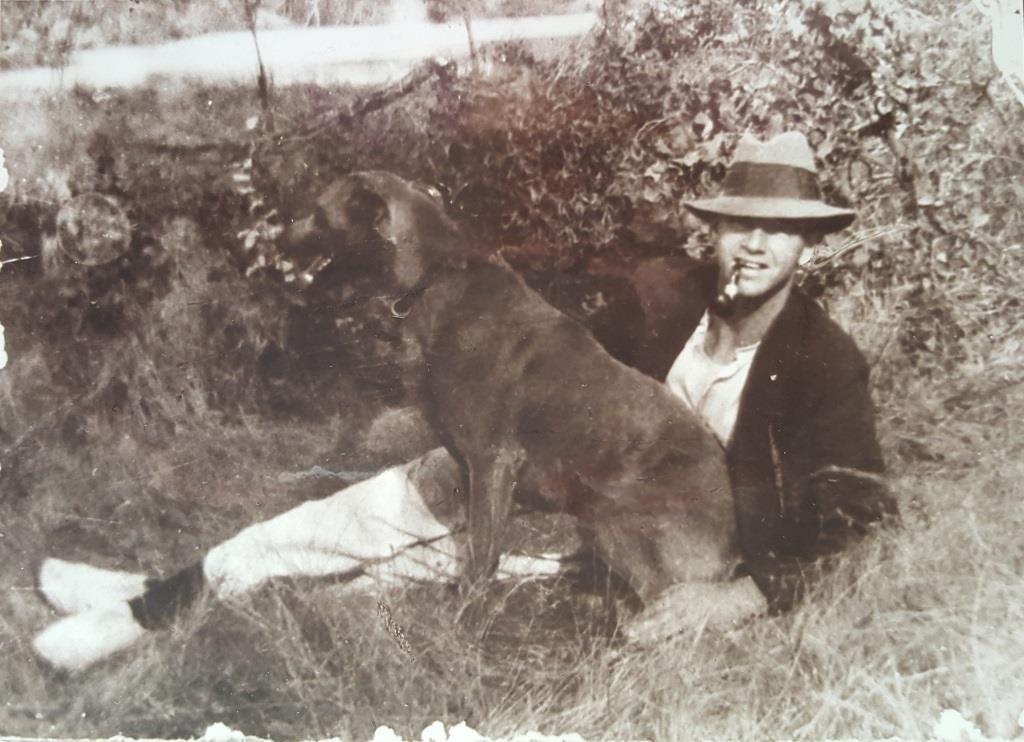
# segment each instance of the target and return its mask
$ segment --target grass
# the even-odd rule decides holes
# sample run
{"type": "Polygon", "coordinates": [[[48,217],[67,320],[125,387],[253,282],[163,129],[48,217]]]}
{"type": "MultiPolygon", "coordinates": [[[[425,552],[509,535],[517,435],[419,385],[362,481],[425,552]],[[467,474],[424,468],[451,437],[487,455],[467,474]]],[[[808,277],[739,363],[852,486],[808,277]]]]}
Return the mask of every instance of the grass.
{"type": "MultiPolygon", "coordinates": [[[[335,470],[370,471],[392,461],[361,444],[383,401],[337,372],[334,394],[315,401],[336,413],[314,418],[287,413],[288,395],[271,410],[245,403],[266,390],[245,373],[271,330],[250,328],[253,318],[272,326],[276,319],[241,280],[217,280],[210,235],[183,219],[163,224],[159,237],[170,255],[173,289],[138,311],[135,334],[71,340],[41,320],[64,299],[59,281],[6,271],[0,280],[0,307],[12,363],[0,373],[0,512],[0,649],[0,734],[54,737],[134,736],[192,737],[217,720],[260,737],[367,739],[383,723],[414,739],[433,720],[466,723],[490,736],[577,731],[587,739],[927,739],[942,710],[955,708],[990,737],[1014,738],[1024,700],[1024,544],[1020,538],[1024,391],[1019,363],[1023,337],[1010,302],[1020,275],[1019,252],[1001,251],[1006,285],[982,285],[966,273],[949,281],[962,313],[984,316],[983,332],[963,341],[959,365],[918,377],[896,338],[912,305],[911,292],[870,293],[859,286],[830,302],[830,312],[851,331],[874,363],[880,434],[904,517],[903,525],[859,546],[798,610],[760,620],[728,634],[681,635],[652,650],[625,647],[608,630],[622,606],[603,595],[580,594],[564,581],[496,584],[483,600],[490,620],[474,629],[459,621],[469,606],[444,586],[418,586],[355,597],[327,581],[280,582],[228,603],[205,602],[179,625],[78,676],[59,673],[40,664],[30,650],[31,637],[54,617],[33,592],[33,568],[47,554],[85,560],[104,566],[168,574],[244,526],[326,492],[326,483],[281,478],[319,464],[335,470]],[[377,615],[381,598],[406,635],[411,656],[398,646],[377,615]]],[[[0,133],[20,201],[56,201],[65,196],[92,130],[143,131],[154,141],[189,142],[192,134],[229,141],[255,107],[251,93],[196,91],[193,100],[155,91],[100,104],[87,96],[10,106],[0,133]],[[205,120],[194,120],[208,99],[217,102],[205,120]]],[[[198,170],[139,180],[139,211],[159,213],[165,197],[190,214],[196,191],[162,194],[166,182],[202,181],[207,173],[198,170]]],[[[115,147],[118,168],[130,174],[136,161],[115,147]]],[[[294,114],[339,103],[331,96],[294,114]]],[[[167,158],[147,167],[188,168],[167,158]]]]}
{"type": "Polygon", "coordinates": [[[28,589],[32,564],[46,553],[71,551],[108,565],[168,571],[244,524],[275,512],[312,493],[276,485],[273,476],[335,431],[279,423],[212,429],[179,442],[181,450],[108,449],[98,484],[83,488],[81,462],[61,461],[30,502],[8,504],[0,548],[7,594],[0,610],[0,642],[8,659],[0,676],[0,730],[27,736],[193,736],[216,720],[262,737],[368,737],[383,723],[411,738],[436,718],[451,724],[464,720],[489,736],[576,731],[589,739],[927,738],[943,709],[956,709],[992,737],[1011,738],[1024,705],[1024,548],[1020,540],[1024,385],[996,363],[986,373],[951,380],[943,390],[922,383],[905,385],[901,409],[885,409],[882,434],[888,448],[909,430],[928,429],[926,456],[916,447],[890,457],[905,524],[860,546],[802,607],[789,615],[761,620],[726,635],[682,635],[653,650],[627,648],[608,636],[604,600],[573,593],[563,581],[497,585],[486,599],[493,618],[475,631],[458,623],[462,600],[441,586],[419,586],[378,595],[351,596],[324,582],[282,583],[228,604],[207,601],[181,625],[78,677],[56,673],[36,663],[27,642],[52,616],[28,589]],[[400,650],[377,616],[377,599],[384,598],[408,639],[414,660],[400,650]],[[293,443],[267,458],[275,440],[293,443]],[[194,458],[189,467],[173,468],[177,458],[194,458]]]}

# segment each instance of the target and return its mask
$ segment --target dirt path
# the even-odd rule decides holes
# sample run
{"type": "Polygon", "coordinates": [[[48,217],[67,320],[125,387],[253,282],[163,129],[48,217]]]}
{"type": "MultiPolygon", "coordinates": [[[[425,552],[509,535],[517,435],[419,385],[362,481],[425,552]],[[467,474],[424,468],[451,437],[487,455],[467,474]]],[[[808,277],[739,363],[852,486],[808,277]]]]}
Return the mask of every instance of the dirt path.
{"type": "MultiPolygon", "coordinates": [[[[468,36],[462,23],[403,22],[380,25],[273,29],[258,32],[259,50],[265,67],[277,84],[310,83],[328,85],[343,83],[358,85],[380,84],[400,77],[421,61],[432,57],[467,58],[469,54],[468,36]]],[[[16,97],[60,92],[76,85],[91,87],[134,87],[196,77],[208,83],[250,82],[258,69],[255,44],[249,31],[208,34],[174,42],[141,46],[119,46],[82,51],[73,55],[69,66],[62,69],[37,67],[0,73],[0,97],[16,97]]],[[[477,47],[514,40],[525,41],[537,52],[588,33],[598,21],[594,12],[569,15],[482,19],[471,25],[477,47]]]]}

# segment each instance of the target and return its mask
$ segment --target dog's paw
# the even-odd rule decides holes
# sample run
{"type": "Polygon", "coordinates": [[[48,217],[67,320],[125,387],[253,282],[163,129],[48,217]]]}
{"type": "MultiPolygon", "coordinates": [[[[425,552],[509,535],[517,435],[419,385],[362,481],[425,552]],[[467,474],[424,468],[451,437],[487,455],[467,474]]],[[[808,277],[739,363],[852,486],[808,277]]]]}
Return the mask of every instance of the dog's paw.
{"type": "Polygon", "coordinates": [[[36,653],[47,662],[57,668],[74,672],[81,671],[131,645],[148,632],[136,622],[127,603],[121,605],[78,613],[59,619],[37,635],[33,641],[33,647],[36,653]]]}
{"type": "Polygon", "coordinates": [[[38,590],[47,603],[60,612],[71,614],[112,607],[143,594],[146,588],[146,575],[99,568],[85,564],[70,562],[54,558],[46,558],[40,567],[38,578],[38,590]]]}

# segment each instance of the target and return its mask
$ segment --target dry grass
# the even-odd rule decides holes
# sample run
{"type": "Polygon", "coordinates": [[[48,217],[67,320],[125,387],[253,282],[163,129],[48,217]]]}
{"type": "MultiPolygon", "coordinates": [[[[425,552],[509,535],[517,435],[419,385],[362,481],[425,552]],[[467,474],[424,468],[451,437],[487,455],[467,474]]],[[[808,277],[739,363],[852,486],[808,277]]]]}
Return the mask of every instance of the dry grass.
{"type": "MultiPolygon", "coordinates": [[[[90,436],[84,446],[65,442],[55,432],[39,438],[50,445],[30,452],[32,492],[21,498],[6,493],[0,552],[0,643],[7,657],[0,675],[0,731],[27,736],[194,736],[216,720],[261,736],[367,738],[383,723],[414,739],[435,718],[453,724],[464,720],[487,735],[576,731],[589,739],[927,738],[943,709],[957,709],[992,737],[1013,737],[1024,700],[1024,551],[1020,534],[1024,389],[1017,364],[1021,339],[1008,317],[1007,331],[995,345],[983,337],[970,347],[972,362],[938,384],[909,376],[898,356],[883,357],[880,426],[906,522],[853,552],[837,573],[793,614],[759,621],[727,635],[682,635],[654,650],[629,649],[607,635],[608,610],[600,597],[577,595],[563,582],[497,586],[487,599],[493,620],[476,631],[457,622],[466,605],[443,587],[420,587],[385,595],[345,596],[338,586],[314,582],[273,585],[230,605],[209,602],[170,632],[155,635],[130,651],[75,677],[53,672],[36,661],[28,641],[53,617],[32,591],[32,568],[47,554],[87,559],[106,566],[168,573],[243,526],[319,493],[308,486],[283,485],[279,475],[322,463],[336,469],[373,468],[357,444],[365,413],[314,424],[247,416],[189,415],[165,376],[137,376],[178,425],[174,435],[149,439],[138,417],[114,426],[101,416],[89,418],[90,436]],[[382,596],[408,637],[415,662],[395,645],[376,614],[382,596]]],[[[31,346],[12,351],[13,363],[0,377],[0,413],[7,431],[50,425],[45,410],[59,403],[45,358],[31,346]]],[[[893,299],[852,295],[831,308],[872,354],[892,323],[893,299]]],[[[134,352],[157,347],[144,337],[134,352]]]]}
{"type": "MultiPolygon", "coordinates": [[[[934,420],[940,396],[931,388],[905,387],[904,428],[931,422],[927,459],[894,457],[895,485],[905,514],[904,525],[863,545],[798,611],[757,622],[727,635],[682,635],[651,651],[626,648],[603,632],[604,608],[599,598],[576,595],[562,582],[497,586],[488,598],[492,620],[474,630],[456,622],[464,604],[442,586],[413,588],[383,595],[408,638],[415,661],[398,648],[377,617],[377,595],[348,596],[336,585],[313,582],[273,585],[232,604],[206,603],[181,625],[80,676],[61,675],[36,664],[27,640],[50,617],[32,593],[11,589],[1,610],[0,639],[9,657],[0,681],[7,702],[0,714],[4,732],[28,735],[191,736],[217,720],[260,736],[368,738],[384,722],[410,737],[435,719],[467,723],[493,737],[531,730],[580,732],[587,738],[727,739],[926,738],[943,709],[957,709],[992,737],[1013,737],[1024,702],[1024,548],[1019,540],[1023,386],[1006,383],[998,367],[984,376],[954,383],[988,391],[983,398],[934,420]]],[[[169,524],[152,511],[139,512],[121,534],[133,533],[140,564],[168,569],[188,554],[184,541],[206,546],[255,516],[231,503],[189,502],[164,494],[164,504],[181,508],[181,520],[169,524]]],[[[65,522],[52,497],[23,508],[4,523],[4,583],[27,588],[31,563],[53,546],[54,527],[65,522]]],[[[267,477],[278,462],[253,463],[256,449],[284,433],[265,426],[222,442],[238,456],[218,466],[230,491],[231,467],[259,466],[267,477]]],[[[107,465],[125,472],[145,461],[111,456],[107,465]]],[[[56,492],[73,481],[67,472],[50,483],[56,492]]],[[[110,554],[121,544],[108,530],[110,554]]],[[[898,432],[886,427],[883,438],[896,441],[898,432]]]]}
{"type": "MultiPolygon", "coordinates": [[[[345,378],[338,381],[350,404],[335,417],[314,424],[211,401],[210,391],[242,397],[247,379],[217,376],[232,363],[211,353],[200,307],[219,303],[221,328],[254,319],[238,284],[211,284],[208,252],[186,222],[170,222],[159,235],[180,272],[172,290],[148,309],[141,334],[119,338],[88,353],[50,348],[33,309],[53,303],[31,280],[0,276],[0,318],[7,327],[11,365],[0,374],[0,463],[19,472],[0,481],[0,584],[5,588],[0,605],[0,734],[32,736],[195,736],[216,720],[260,736],[368,738],[383,723],[414,739],[430,721],[465,722],[493,737],[531,730],[579,732],[588,739],[928,738],[943,709],[957,709],[992,737],[1014,737],[1024,702],[1024,517],[1022,509],[1024,386],[1019,365],[1024,334],[1012,304],[1022,276],[1019,250],[994,251],[1006,283],[986,285],[965,272],[948,281],[969,336],[959,345],[964,360],[953,370],[918,379],[895,337],[905,326],[912,287],[831,297],[831,313],[852,332],[874,364],[881,437],[904,516],[903,528],[881,534],[855,551],[803,606],[787,616],[763,619],[726,635],[682,635],[653,650],[630,649],[609,636],[615,602],[575,592],[563,581],[497,586],[485,599],[491,620],[473,629],[458,620],[468,606],[445,587],[425,586],[355,597],[326,582],[277,583],[230,604],[208,601],[179,625],[76,677],[55,672],[36,661],[28,642],[53,616],[33,592],[33,569],[46,554],[85,559],[103,566],[168,573],[244,526],[322,493],[322,484],[285,484],[280,475],[319,464],[337,470],[368,470],[379,464],[358,443],[379,400],[359,400],[345,378]],[[396,645],[376,614],[382,596],[407,636],[414,661],[396,645]],[[116,411],[101,394],[120,378],[134,394],[116,411]],[[92,382],[73,394],[62,368],[92,382]]],[[[17,199],[59,200],[88,140],[82,117],[101,117],[87,103],[33,103],[12,107],[3,127],[8,167],[27,180],[17,199]]],[[[189,104],[145,100],[125,103],[125,121],[152,137],[176,142],[197,126],[189,104]]],[[[237,90],[221,119],[202,122],[202,135],[220,139],[234,136],[252,101],[237,90]]],[[[158,201],[165,181],[153,179],[140,201],[158,201]]],[[[1009,226],[999,244],[1020,241],[1009,226]]]]}

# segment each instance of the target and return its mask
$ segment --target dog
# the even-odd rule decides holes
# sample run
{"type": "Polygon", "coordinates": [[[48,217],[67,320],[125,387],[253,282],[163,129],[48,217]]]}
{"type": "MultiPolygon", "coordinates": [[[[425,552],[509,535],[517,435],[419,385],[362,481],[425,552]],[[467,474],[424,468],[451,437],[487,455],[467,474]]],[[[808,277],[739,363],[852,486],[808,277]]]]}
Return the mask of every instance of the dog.
{"type": "Polygon", "coordinates": [[[709,430],[660,383],[613,359],[582,325],[551,306],[510,269],[474,253],[434,191],[388,172],[356,172],[329,185],[319,197],[313,214],[290,225],[288,241],[301,246],[292,257],[310,263],[314,254],[331,265],[376,264],[387,273],[393,316],[419,359],[408,385],[440,440],[461,466],[468,523],[466,584],[473,584],[492,574],[502,549],[501,538],[514,501],[572,513],[593,535],[601,554],[646,604],[674,583],[721,581],[735,563],[734,512],[724,452],[709,430]]]}
{"type": "MultiPolygon", "coordinates": [[[[359,502],[378,496],[373,490],[331,502],[342,509],[322,519],[323,532],[343,534],[352,555],[336,552],[297,568],[287,553],[261,548],[259,523],[212,549],[202,560],[163,580],[47,558],[39,571],[39,593],[64,615],[33,640],[37,654],[58,667],[79,671],[174,621],[211,586],[211,574],[224,574],[225,557],[238,582],[212,584],[220,597],[241,593],[268,577],[291,574],[368,573],[388,565],[359,559],[359,553],[390,551],[393,538],[402,543],[389,558],[403,561],[394,574],[447,577],[453,565],[466,564],[460,580],[470,590],[491,576],[503,552],[502,536],[513,504],[574,514],[607,562],[647,606],[625,630],[630,639],[654,639],[710,621],[724,626],[764,610],[757,589],[728,579],[737,561],[734,508],[724,452],[710,431],[661,384],[613,358],[582,324],[550,305],[510,269],[475,250],[446,212],[437,192],[386,172],[363,172],[338,179],[322,192],[312,213],[287,229],[288,255],[315,290],[328,294],[352,279],[385,296],[386,321],[396,324],[415,363],[403,362],[410,394],[451,457],[426,457],[447,472],[453,458],[459,472],[445,473],[441,480],[461,483],[467,525],[465,543],[456,544],[447,528],[426,510],[406,513],[398,530],[358,512],[359,502]],[[424,571],[423,558],[443,564],[424,571]]],[[[500,564],[508,574],[550,574],[559,562],[511,557],[500,564]]],[[[439,488],[429,464],[384,474],[403,482],[412,471],[427,472],[417,486],[439,488]]],[[[268,522],[279,530],[302,520],[307,503],[268,522]]],[[[294,556],[301,561],[319,553],[300,538],[294,556]]]]}

